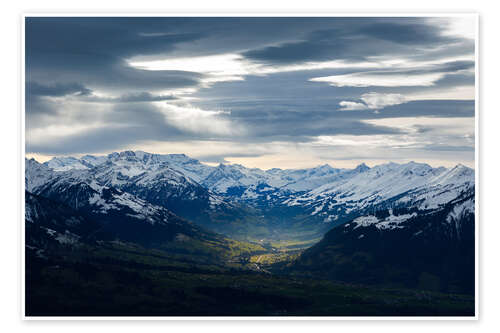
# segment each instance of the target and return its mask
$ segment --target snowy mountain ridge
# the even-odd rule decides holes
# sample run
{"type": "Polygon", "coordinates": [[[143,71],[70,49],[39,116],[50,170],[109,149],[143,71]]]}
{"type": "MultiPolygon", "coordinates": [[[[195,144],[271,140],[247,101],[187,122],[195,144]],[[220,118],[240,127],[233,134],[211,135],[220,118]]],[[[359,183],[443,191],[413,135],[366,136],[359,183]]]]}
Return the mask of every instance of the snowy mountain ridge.
{"type": "Polygon", "coordinates": [[[86,211],[97,214],[107,214],[112,211],[119,212],[127,212],[128,216],[132,217],[140,221],[150,222],[151,224],[168,222],[168,216],[172,214],[162,207],[153,205],[128,193],[116,189],[99,183],[92,175],[83,169],[71,169],[68,171],[49,174],[49,171],[43,166],[32,160],[26,162],[27,168],[26,173],[27,189],[30,193],[38,194],[44,197],[51,198],[64,203],[75,210],[83,209],[86,211]]]}
{"type": "MultiPolygon", "coordinates": [[[[372,196],[374,187],[382,186],[386,189],[383,198],[394,196],[406,191],[437,183],[442,185],[456,183],[458,177],[450,171],[456,168],[456,172],[465,172],[464,177],[473,178],[474,170],[463,166],[459,166],[449,169],[443,167],[435,168],[423,163],[410,162],[405,164],[387,163],[370,168],[364,163],[352,169],[333,168],[327,164],[307,169],[276,169],[263,170],[256,168],[248,168],[238,164],[221,164],[215,167],[204,164],[183,154],[154,154],[141,151],[125,151],[112,153],[106,156],[97,156],[87,155],[79,159],[72,157],[56,157],[43,164],[55,171],[66,171],[72,169],[90,169],[110,163],[114,164],[113,179],[107,179],[114,185],[145,173],[169,168],[178,172],[178,177],[184,176],[187,182],[194,181],[205,187],[214,193],[229,197],[234,200],[250,201],[254,200],[275,200],[282,201],[289,200],[286,204],[293,205],[317,196],[323,197],[329,194],[347,194],[345,189],[349,187],[354,192],[361,189],[357,195],[349,200],[359,200],[372,196]],[[291,199],[290,194],[296,195],[311,192],[291,199]],[[367,172],[368,177],[359,176],[367,172]],[[449,177],[448,182],[445,177],[449,177]]],[[[107,177],[103,173],[100,177],[107,177]]]]}
{"type": "MultiPolygon", "coordinates": [[[[220,232],[238,232],[243,221],[251,220],[258,225],[273,225],[283,229],[287,223],[300,225],[303,231],[313,229],[321,233],[336,225],[361,217],[373,215],[375,211],[411,207],[421,214],[440,209],[448,204],[474,192],[475,180],[475,171],[460,164],[452,168],[439,167],[434,168],[427,164],[412,162],[401,164],[392,162],[370,167],[363,163],[353,169],[334,168],[326,164],[314,168],[285,170],[276,168],[267,170],[246,167],[238,164],[208,166],[183,154],[152,154],[140,151],[125,151],[97,157],[89,155],[79,158],[55,158],[42,164],[30,159],[26,163],[27,173],[36,174],[36,177],[26,178],[26,187],[29,192],[52,180],[55,185],[58,178],[79,179],[94,188],[102,186],[113,188],[132,195],[136,198],[160,207],[164,207],[189,220],[220,232]],[[232,229],[228,231],[227,226],[232,224],[232,229]]],[[[391,229],[410,217],[394,214],[391,218],[377,219],[377,228],[391,229]]]]}
{"type": "Polygon", "coordinates": [[[298,206],[309,207],[312,215],[321,215],[325,217],[325,222],[335,220],[342,214],[390,203],[391,206],[415,206],[422,210],[436,209],[458,197],[464,192],[469,191],[474,188],[474,170],[461,165],[449,169],[441,167],[433,168],[426,164],[412,162],[405,164],[390,163],[377,166],[349,177],[340,178],[297,197],[288,199],[285,203],[290,206],[298,206]]]}

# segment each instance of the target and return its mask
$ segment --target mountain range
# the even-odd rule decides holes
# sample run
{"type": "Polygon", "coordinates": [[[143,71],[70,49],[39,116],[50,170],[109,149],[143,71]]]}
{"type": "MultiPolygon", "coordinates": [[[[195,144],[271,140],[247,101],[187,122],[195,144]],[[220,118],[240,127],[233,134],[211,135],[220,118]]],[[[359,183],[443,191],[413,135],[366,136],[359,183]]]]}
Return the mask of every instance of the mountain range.
{"type": "MultiPolygon", "coordinates": [[[[139,151],[126,151],[105,156],[57,157],[44,163],[46,170],[26,170],[37,175],[32,183],[44,178],[43,173],[53,173],[61,177],[91,177],[95,183],[119,189],[152,203],[168,208],[173,212],[201,225],[237,238],[258,239],[281,234],[293,228],[312,237],[321,235],[332,227],[370,211],[388,208],[415,207],[420,211],[432,211],[450,202],[461,194],[474,189],[474,170],[461,165],[450,168],[433,168],[427,164],[411,162],[404,164],[388,163],[369,168],[364,163],[353,169],[332,168],[329,164],[307,169],[294,169],[290,170],[276,169],[264,170],[236,165],[221,164],[215,167],[204,164],[183,154],[152,154],[139,151]],[[240,232],[242,225],[254,225],[256,230],[263,229],[263,233],[255,232],[240,232]]],[[[289,236],[301,238],[299,234],[289,236]]]]}
{"type": "Polygon", "coordinates": [[[26,215],[26,245],[40,257],[59,247],[87,244],[97,246],[103,242],[121,242],[183,255],[190,254],[189,261],[227,266],[237,262],[242,268],[281,275],[326,279],[356,283],[427,289],[448,292],[472,293],[474,289],[475,171],[460,164],[451,168],[435,168],[423,163],[388,163],[372,167],[362,164],[353,169],[335,168],[325,165],[307,169],[276,169],[263,170],[235,164],[211,166],[182,154],[153,154],[140,151],[124,151],[102,156],[56,157],[44,163],[31,159],[25,159],[26,215]],[[264,267],[259,258],[251,265],[250,257],[267,252],[273,255],[285,253],[286,260],[264,267]]]}

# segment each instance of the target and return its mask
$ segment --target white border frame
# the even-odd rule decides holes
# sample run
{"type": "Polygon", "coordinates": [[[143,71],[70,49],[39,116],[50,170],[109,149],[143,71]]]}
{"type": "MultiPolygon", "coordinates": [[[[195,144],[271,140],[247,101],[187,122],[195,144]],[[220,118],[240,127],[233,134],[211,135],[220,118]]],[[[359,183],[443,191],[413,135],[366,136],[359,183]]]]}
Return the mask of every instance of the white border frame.
{"type": "Polygon", "coordinates": [[[20,103],[21,107],[19,121],[21,127],[20,142],[20,164],[21,168],[18,172],[18,178],[20,182],[19,190],[21,195],[19,209],[20,231],[20,271],[22,282],[20,286],[20,309],[21,319],[25,321],[128,321],[132,320],[141,321],[225,321],[261,321],[270,320],[299,321],[303,320],[322,321],[426,321],[430,320],[443,321],[479,321],[479,218],[480,171],[479,166],[479,102],[480,95],[479,86],[479,38],[480,28],[479,13],[425,13],[358,13],[354,12],[332,13],[305,12],[301,13],[274,12],[269,10],[264,12],[255,11],[251,12],[204,12],[142,13],[112,12],[101,11],[97,12],[88,11],[79,13],[75,12],[26,12],[20,15],[20,78],[20,103]],[[26,316],[25,311],[25,183],[24,179],[25,161],[25,84],[26,80],[25,63],[25,21],[26,17],[166,17],[306,17],[389,17],[471,17],[475,18],[475,138],[475,298],[475,316],[467,316],[442,317],[436,316],[330,316],[190,316],[127,316],[122,317],[104,316],[100,317],[88,316],[46,316],[42,317],[26,316]]]}

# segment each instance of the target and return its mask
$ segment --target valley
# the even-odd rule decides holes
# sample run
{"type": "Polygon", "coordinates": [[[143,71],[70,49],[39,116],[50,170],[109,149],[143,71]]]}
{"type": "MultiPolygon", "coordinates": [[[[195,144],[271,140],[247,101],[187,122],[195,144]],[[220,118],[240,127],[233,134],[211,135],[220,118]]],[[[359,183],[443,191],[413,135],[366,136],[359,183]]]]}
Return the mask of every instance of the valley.
{"type": "Polygon", "coordinates": [[[474,315],[475,170],[460,165],[450,168],[434,168],[424,163],[384,164],[372,167],[362,164],[353,169],[334,168],[328,165],[307,169],[253,169],[238,165],[209,166],[182,154],[159,155],[138,151],[125,151],[104,156],[58,157],[42,164],[31,158],[25,161],[26,301],[28,314],[37,315],[326,315],[334,316],[369,315],[474,315]],[[49,307],[44,303],[48,296],[55,300],[49,307]]]}
{"type": "Polygon", "coordinates": [[[225,265],[198,262],[195,256],[173,255],[161,250],[152,251],[128,244],[107,243],[98,247],[86,246],[77,249],[56,251],[48,258],[44,259],[27,249],[27,260],[29,264],[26,274],[26,307],[28,316],[253,316],[439,316],[474,315],[474,300],[472,295],[446,294],[422,290],[361,285],[306,278],[292,277],[247,268],[243,265],[232,263],[225,265]]]}

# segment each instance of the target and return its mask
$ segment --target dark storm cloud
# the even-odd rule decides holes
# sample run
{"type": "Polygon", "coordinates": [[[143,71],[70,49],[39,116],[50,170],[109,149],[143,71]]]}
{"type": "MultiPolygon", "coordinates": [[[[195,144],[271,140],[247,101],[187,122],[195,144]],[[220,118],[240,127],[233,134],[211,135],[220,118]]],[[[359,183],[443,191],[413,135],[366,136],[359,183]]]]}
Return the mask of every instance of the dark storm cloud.
{"type": "Polygon", "coordinates": [[[377,22],[379,23],[368,24],[361,27],[357,31],[360,35],[374,37],[378,39],[390,41],[395,43],[417,45],[433,45],[441,43],[450,43],[459,41],[459,38],[443,37],[441,33],[443,31],[438,27],[427,24],[413,23],[407,24],[387,22],[377,22]]]}
{"type": "Polygon", "coordinates": [[[174,96],[170,95],[154,95],[150,93],[146,92],[142,92],[140,93],[132,93],[123,95],[117,99],[117,101],[122,102],[144,102],[161,101],[174,100],[178,99],[174,96]]]}
{"type": "Polygon", "coordinates": [[[79,83],[69,83],[63,84],[59,83],[51,85],[43,85],[39,83],[30,81],[26,83],[26,94],[29,96],[46,96],[59,97],[67,95],[74,94],[80,96],[86,96],[92,94],[92,90],[86,87],[79,83]]]}
{"type": "MultiPolygon", "coordinates": [[[[253,123],[257,126],[259,122],[270,122],[278,126],[279,123],[290,123],[295,122],[295,126],[306,126],[316,121],[321,124],[323,122],[336,122],[335,126],[340,126],[349,125],[349,121],[364,119],[397,118],[404,117],[441,117],[445,118],[468,117],[474,117],[475,101],[459,100],[452,101],[446,100],[412,101],[402,104],[387,106],[378,110],[378,113],[368,112],[364,110],[356,111],[338,111],[338,104],[341,100],[335,100],[312,109],[306,105],[294,105],[295,111],[291,112],[283,111],[266,111],[254,112],[255,108],[265,108],[264,104],[251,107],[241,107],[236,111],[232,111],[232,116],[240,121],[245,123],[249,122],[253,123]]],[[[355,128],[353,132],[360,134],[355,128]]],[[[364,134],[375,134],[368,132],[364,134]]],[[[283,106],[280,110],[284,110],[283,106]]]]}
{"type": "Polygon", "coordinates": [[[474,117],[475,113],[475,105],[474,101],[466,100],[431,100],[427,101],[414,101],[398,105],[387,106],[381,110],[380,109],[378,114],[370,113],[369,117],[378,118],[407,117],[444,117],[448,118],[461,117],[474,117]]]}
{"type": "MultiPolygon", "coordinates": [[[[169,18],[165,21],[171,21],[170,27],[179,32],[201,33],[204,37],[199,39],[194,43],[184,43],[182,47],[174,50],[175,54],[181,56],[194,56],[227,53],[239,53],[249,50],[262,48],[264,46],[303,40],[307,35],[316,31],[335,29],[343,29],[348,25],[360,26],[363,22],[377,22],[379,19],[367,18],[333,18],[327,17],[201,17],[195,18],[169,18]]],[[[158,19],[159,25],[168,23],[161,21],[166,19],[158,19]]],[[[405,20],[414,21],[412,17],[405,20]]],[[[151,28],[151,30],[159,30],[159,28],[151,28]]]]}
{"type": "MultiPolygon", "coordinates": [[[[206,90],[201,90],[199,95],[202,99],[194,104],[202,108],[231,110],[231,117],[243,123],[251,122],[264,124],[270,122],[277,127],[277,131],[287,128],[279,124],[288,122],[293,117],[296,121],[298,126],[306,126],[315,119],[316,115],[322,114],[323,119],[345,120],[355,120],[400,117],[474,117],[474,101],[456,100],[442,100],[414,101],[398,105],[390,106],[380,109],[379,115],[365,110],[359,111],[340,111],[339,103],[346,100],[359,102],[360,95],[374,91],[374,87],[332,87],[326,84],[306,81],[311,77],[320,75],[320,71],[306,71],[274,74],[271,78],[259,76],[249,77],[244,81],[223,83],[206,90]]],[[[418,88],[423,92],[430,91],[429,96],[437,88],[452,88],[458,83],[474,85],[474,75],[468,75],[448,74],[433,86],[418,88]]],[[[415,91],[415,87],[382,87],[375,90],[381,93],[397,93],[405,95],[410,94],[415,91]]],[[[345,74],[346,70],[340,71],[322,71],[327,75],[334,75],[345,74]]],[[[470,64],[465,64],[459,68],[468,68],[470,64]]],[[[442,68],[449,68],[453,66],[443,65],[442,68]]]]}
{"type": "Polygon", "coordinates": [[[435,65],[429,68],[428,72],[455,72],[465,70],[473,70],[475,66],[475,65],[474,61],[454,61],[450,62],[447,62],[439,65],[435,65]]]}
{"type": "Polygon", "coordinates": [[[341,27],[328,30],[321,30],[310,32],[302,41],[283,43],[276,46],[271,46],[250,50],[242,54],[246,57],[253,60],[274,63],[295,63],[307,61],[342,60],[349,61],[364,60],[372,56],[393,55],[410,55],[414,56],[422,53],[421,47],[429,49],[448,44],[462,43],[460,39],[443,36],[441,28],[434,25],[415,23],[388,23],[381,19],[375,21],[369,20],[359,20],[345,21],[341,27]]]}
{"type": "Polygon", "coordinates": [[[38,116],[43,115],[53,115],[57,114],[57,110],[52,102],[47,100],[40,96],[26,94],[25,98],[26,120],[26,124],[27,128],[32,126],[30,125],[36,125],[38,116]]]}
{"type": "MultiPolygon", "coordinates": [[[[28,140],[27,151],[48,154],[79,154],[85,146],[86,152],[95,153],[112,150],[118,150],[130,144],[148,141],[171,141],[202,140],[207,141],[218,140],[242,143],[255,143],[260,144],[271,141],[300,142],[311,142],[319,135],[351,134],[356,135],[387,134],[398,134],[400,130],[384,126],[378,126],[364,123],[354,119],[337,119],[333,113],[320,113],[308,115],[302,112],[294,112],[282,113],[278,116],[273,116],[269,114],[242,114],[230,119],[244,126],[247,131],[246,135],[215,135],[208,133],[194,133],[172,125],[158,107],[146,102],[140,103],[123,103],[115,105],[101,120],[106,125],[99,128],[94,128],[66,136],[64,140],[57,139],[40,143],[28,140]]],[[[233,157],[247,157],[251,156],[239,154],[228,154],[233,157]]],[[[223,160],[219,158],[218,160],[209,160],[215,162],[223,160]]]]}
{"type": "Polygon", "coordinates": [[[129,144],[141,142],[141,139],[155,138],[155,135],[147,135],[147,133],[156,130],[148,127],[130,125],[130,126],[122,128],[113,128],[113,127],[93,129],[80,133],[69,135],[63,140],[53,140],[49,142],[40,143],[31,141],[26,143],[26,148],[28,152],[34,152],[44,154],[55,155],[78,154],[82,152],[95,153],[99,153],[114,150],[118,150],[129,144]]]}
{"type": "Polygon", "coordinates": [[[264,124],[254,124],[254,135],[250,142],[282,141],[295,142],[307,142],[314,141],[317,136],[353,135],[401,134],[405,132],[400,130],[386,126],[375,126],[355,120],[338,119],[331,117],[318,116],[313,120],[303,115],[294,119],[283,119],[272,122],[267,122],[264,124]],[[307,125],[303,126],[305,121],[307,121],[307,125]]]}
{"type": "Polygon", "coordinates": [[[294,63],[308,61],[318,61],[330,59],[334,60],[347,58],[350,54],[350,60],[356,60],[364,57],[353,49],[356,47],[343,38],[343,33],[338,30],[330,30],[328,31],[320,31],[311,33],[305,41],[286,43],[276,46],[271,46],[245,52],[242,54],[248,59],[273,63],[294,63]]]}
{"type": "Polygon", "coordinates": [[[91,153],[105,152],[111,150],[118,150],[126,145],[141,142],[147,140],[165,140],[171,138],[176,138],[185,137],[185,133],[167,124],[164,117],[155,106],[149,103],[133,103],[129,104],[123,103],[112,107],[104,116],[101,120],[103,123],[103,127],[93,128],[68,135],[62,140],[54,140],[44,141],[40,143],[29,139],[29,135],[27,135],[27,141],[26,150],[44,154],[77,154],[83,151],[91,153]]]}
{"type": "MultiPolygon", "coordinates": [[[[204,74],[186,71],[152,71],[139,69],[131,67],[122,60],[117,59],[116,62],[105,64],[92,63],[88,58],[89,64],[83,62],[80,67],[76,66],[65,68],[63,66],[50,69],[50,67],[42,64],[30,68],[31,74],[36,81],[47,82],[56,82],[63,84],[77,80],[81,80],[87,86],[94,90],[99,90],[114,93],[132,93],[138,90],[142,91],[147,90],[151,92],[171,89],[182,88],[195,87],[199,84],[204,74]]],[[[77,63],[73,56],[69,55],[54,55],[53,57],[57,59],[62,63],[77,63]]]]}
{"type": "Polygon", "coordinates": [[[263,103],[232,108],[231,118],[249,129],[251,133],[248,137],[238,139],[252,142],[277,141],[302,142],[308,142],[321,135],[366,135],[389,134],[405,134],[402,130],[389,127],[371,125],[359,120],[408,117],[445,117],[449,118],[474,116],[474,101],[462,101],[436,100],[434,101],[414,101],[402,104],[385,107],[376,113],[363,111],[335,111],[339,102],[332,102],[330,106],[326,104],[313,109],[306,103],[302,105],[294,105],[294,112],[284,104],[276,109],[271,109],[263,103]]]}
{"type": "Polygon", "coordinates": [[[120,18],[40,18],[26,18],[26,71],[30,80],[50,82],[55,81],[61,85],[76,81],[91,87],[112,90],[134,90],[138,88],[156,90],[171,88],[196,86],[203,75],[187,71],[148,71],[130,67],[125,59],[137,55],[145,55],[166,53],[173,50],[178,43],[201,39],[202,33],[171,32],[175,23],[169,20],[155,20],[120,18]],[[150,34],[159,31],[163,33],[157,34],[150,34]]]}
{"type": "Polygon", "coordinates": [[[78,17],[35,17],[26,19],[26,41],[30,51],[27,55],[27,62],[42,60],[34,58],[42,54],[64,52],[85,55],[106,55],[110,57],[127,57],[138,54],[146,54],[162,53],[172,50],[176,43],[196,40],[202,37],[201,33],[194,33],[173,31],[173,28],[180,19],[142,18],[110,17],[106,18],[78,17]]]}
{"type": "Polygon", "coordinates": [[[52,115],[57,114],[57,110],[53,106],[54,103],[44,97],[62,97],[70,95],[81,97],[86,97],[92,95],[92,90],[79,83],[57,83],[50,85],[44,85],[37,82],[27,81],[25,87],[26,87],[25,100],[26,106],[27,122],[30,123],[34,119],[29,117],[32,115],[52,115]]]}
{"type": "Polygon", "coordinates": [[[149,71],[130,67],[126,60],[135,57],[151,57],[169,55],[175,52],[179,55],[195,56],[225,52],[239,52],[250,47],[257,47],[263,44],[286,40],[295,40],[297,35],[323,26],[338,25],[334,20],[327,18],[187,18],[94,17],[27,17],[26,22],[26,67],[29,80],[45,82],[82,82],[93,89],[98,88],[114,91],[125,90],[132,92],[137,89],[148,90],[159,90],[172,88],[197,86],[203,75],[199,73],[193,73],[187,67],[181,71],[149,71]]]}
{"type": "MultiPolygon", "coordinates": [[[[402,117],[474,117],[474,101],[416,101],[381,108],[378,113],[367,111],[339,111],[341,101],[359,101],[361,95],[369,92],[407,94],[474,84],[474,61],[446,61],[442,59],[474,54],[474,41],[443,35],[444,25],[432,24],[422,18],[272,18],[202,18],[54,17],[26,18],[26,103],[27,151],[49,154],[66,154],[106,152],[145,142],[203,140],[263,144],[278,141],[293,143],[313,142],[320,136],[349,135],[406,134],[403,129],[369,124],[363,120],[402,117]],[[278,72],[265,75],[242,75],[244,80],[204,84],[211,75],[186,66],[173,70],[149,70],[130,66],[129,61],[138,61],[225,54],[240,54],[254,65],[267,65],[278,72]],[[309,82],[311,78],[348,74],[372,71],[381,76],[443,73],[442,77],[428,87],[333,87],[324,82],[309,82]],[[172,121],[161,107],[162,103],[197,107],[201,110],[226,110],[216,118],[243,130],[237,135],[207,133],[205,129],[192,131],[172,121]],[[91,124],[87,129],[46,140],[30,140],[30,129],[42,129],[51,125],[71,126],[91,124]],[[439,62],[439,64],[399,68],[392,66],[376,68],[361,68],[358,64],[374,58],[439,62]],[[279,72],[279,66],[331,60],[340,60],[349,65],[345,68],[306,69],[301,71],[279,72]],[[195,88],[194,99],[187,100],[171,91],[185,88],[195,88]]],[[[225,155],[207,154],[203,161],[226,162],[227,157],[255,157],[260,155],[229,153],[225,155]]],[[[424,136],[428,128],[416,128],[424,136]]],[[[186,122],[194,122],[188,116],[186,122]]]]}

